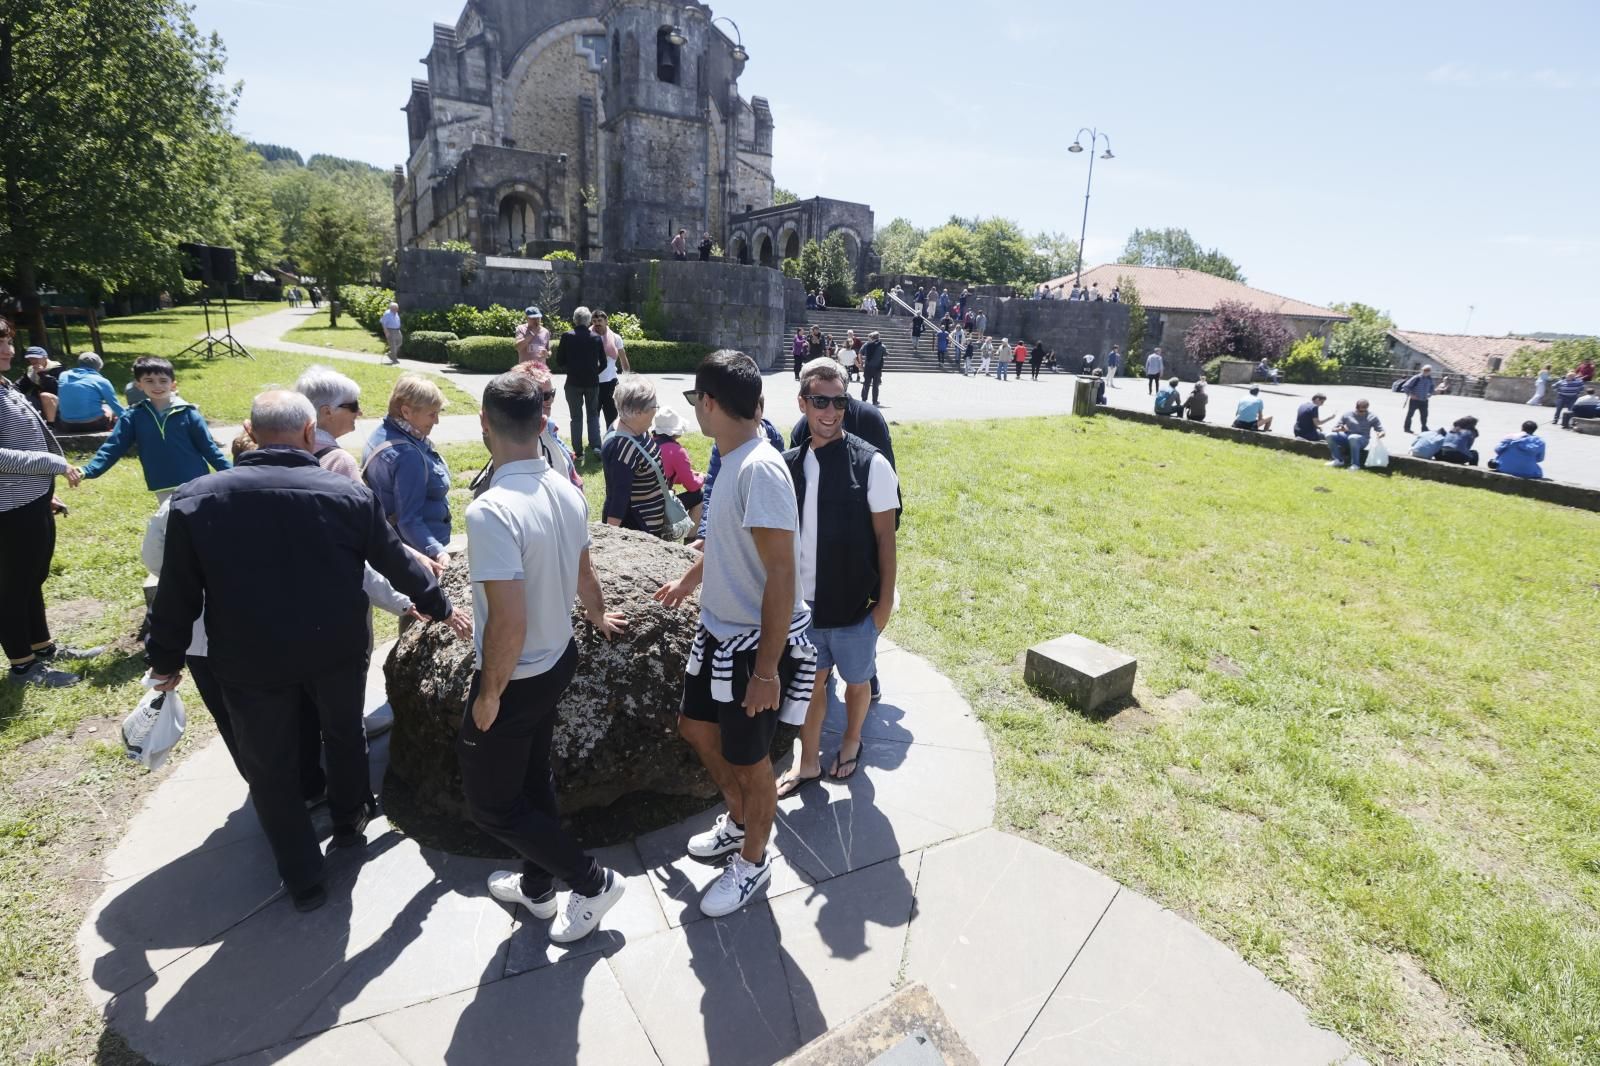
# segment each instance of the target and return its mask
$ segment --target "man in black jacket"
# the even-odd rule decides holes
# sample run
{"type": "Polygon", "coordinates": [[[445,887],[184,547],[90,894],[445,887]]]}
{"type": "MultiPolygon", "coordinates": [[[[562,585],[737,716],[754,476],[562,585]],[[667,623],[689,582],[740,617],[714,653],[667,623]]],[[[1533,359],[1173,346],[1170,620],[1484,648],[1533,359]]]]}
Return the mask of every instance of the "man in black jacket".
{"type": "Polygon", "coordinates": [[[870,703],[870,682],[876,674],[875,645],[893,610],[896,569],[897,477],[884,454],[844,428],[847,408],[854,402],[847,394],[845,377],[832,359],[810,362],[802,371],[799,403],[811,430],[808,443],[784,453],[799,501],[800,523],[796,581],[812,615],[807,636],[816,649],[816,684],[801,735],[801,755],[778,785],[780,798],[822,777],[820,737],[828,706],[829,672],[836,669],[845,683],[847,723],[829,776],[839,781],[853,775],[862,751],[861,732],[870,703]]]}
{"type": "Polygon", "coordinates": [[[376,806],[371,794],[362,714],[368,654],[368,599],[363,589],[364,563],[369,563],[431,619],[450,618],[452,607],[429,572],[405,550],[372,492],[348,478],[323,470],[313,455],[317,420],[310,402],[294,392],[272,391],[256,397],[246,429],[262,447],[241,457],[236,468],[192,480],[172,495],[159,588],[150,613],[146,652],[157,690],[170,691],[178,685],[194,621],[204,608],[211,667],[221,687],[233,726],[241,771],[284,882],[298,909],[310,910],[324,903],[323,858],[300,789],[297,721],[302,703],[316,706],[324,744],[328,795],[336,846],[358,846],[376,806]]]}
{"type": "Polygon", "coordinates": [[[607,363],[603,341],[590,330],[591,310],[580,306],[573,311],[572,328],[562,336],[557,347],[556,357],[559,368],[565,372],[564,394],[570,417],[571,446],[574,457],[581,462],[584,455],[585,411],[590,448],[597,453],[602,437],[600,424],[599,377],[607,363]]]}
{"type": "Polygon", "coordinates": [[[861,349],[863,368],[862,400],[867,402],[870,391],[870,402],[875,408],[879,403],[879,394],[886,353],[878,331],[870,331],[868,341],[861,349]]]}

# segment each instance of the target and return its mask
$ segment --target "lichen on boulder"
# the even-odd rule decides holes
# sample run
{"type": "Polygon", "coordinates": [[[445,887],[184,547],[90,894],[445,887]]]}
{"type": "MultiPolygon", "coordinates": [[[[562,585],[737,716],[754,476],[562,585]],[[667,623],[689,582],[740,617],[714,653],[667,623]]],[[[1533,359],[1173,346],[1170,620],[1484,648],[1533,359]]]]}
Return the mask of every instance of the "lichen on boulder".
{"type": "MultiPolygon", "coordinates": [[[[626,633],[609,642],[583,619],[581,606],[575,603],[572,616],[580,656],[574,680],[561,699],[552,749],[558,792],[564,813],[602,807],[636,793],[715,800],[716,788],[676,729],[682,682],[697,619],[697,598],[671,609],[652,599],[661,584],[679,577],[695,560],[696,552],[644,534],[601,525],[592,527],[591,555],[609,609],[627,617],[626,633]]],[[[396,715],[389,756],[392,769],[423,804],[454,814],[466,815],[454,745],[474,669],[472,644],[454,639],[443,625],[412,625],[402,634],[384,667],[388,694],[396,715]]],[[[470,607],[471,593],[465,554],[452,561],[441,582],[454,605],[470,607]]]]}

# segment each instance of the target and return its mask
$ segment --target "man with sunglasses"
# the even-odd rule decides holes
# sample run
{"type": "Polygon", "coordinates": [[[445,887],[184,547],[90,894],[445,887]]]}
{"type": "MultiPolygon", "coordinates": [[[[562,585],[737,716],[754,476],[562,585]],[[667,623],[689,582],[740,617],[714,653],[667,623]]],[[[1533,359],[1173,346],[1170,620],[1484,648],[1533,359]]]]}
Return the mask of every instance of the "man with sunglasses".
{"type": "Polygon", "coordinates": [[[820,745],[830,670],[837,669],[845,684],[847,724],[829,777],[841,781],[854,775],[862,751],[861,732],[871,699],[870,682],[875,675],[875,645],[892,612],[897,567],[895,535],[899,496],[896,472],[877,449],[844,429],[844,414],[851,401],[838,368],[821,359],[802,370],[799,404],[811,430],[809,444],[783,453],[799,497],[800,519],[798,583],[813,620],[808,637],[817,650],[816,673],[821,683],[815,686],[802,733],[802,755],[777,786],[781,798],[821,778],[820,745]],[[819,513],[828,515],[828,535],[819,537],[819,513]]]}
{"type": "Polygon", "coordinates": [[[810,620],[797,588],[799,512],[788,468],[762,432],[759,421],[762,378],[754,362],[744,353],[723,349],[704,358],[697,371],[694,389],[685,391],[703,433],[714,440],[722,458],[715,501],[707,517],[699,623],[687,667],[679,728],[721,791],[728,807],[711,828],[688,841],[689,854],[707,860],[732,853],[721,876],[701,898],[701,912],[715,918],[743,907],[770,878],[772,860],[767,850],[778,799],[769,755],[782,709],[799,719],[810,700],[814,651],[805,636],[810,620]]]}

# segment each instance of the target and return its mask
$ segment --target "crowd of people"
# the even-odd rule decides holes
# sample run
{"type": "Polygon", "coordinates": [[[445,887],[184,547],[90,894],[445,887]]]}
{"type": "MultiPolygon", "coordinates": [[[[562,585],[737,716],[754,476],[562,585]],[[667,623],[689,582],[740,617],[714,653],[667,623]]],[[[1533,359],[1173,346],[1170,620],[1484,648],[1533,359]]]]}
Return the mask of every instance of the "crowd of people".
{"type": "MultiPolygon", "coordinates": [[[[580,463],[585,428],[607,482],[600,520],[695,546],[696,563],[654,595],[675,608],[699,588],[699,619],[677,709],[680,732],[721,789],[727,808],[714,826],[688,842],[691,855],[727,863],[700,903],[706,915],[729,914],[750,900],[771,875],[770,840],[777,800],[826,777],[845,780],[859,771],[863,722],[876,691],[875,646],[894,609],[899,490],[887,424],[874,406],[849,395],[847,374],[835,357],[809,359],[800,370],[799,416],[787,443],[765,417],[761,373],[748,355],[725,349],[704,358],[684,398],[714,449],[702,478],[678,441],[689,425],[660,401],[651,380],[620,370],[606,396],[615,407],[602,438],[595,424],[601,375],[623,352],[605,341],[604,314],[577,309],[571,331],[552,347],[531,307],[522,345],[531,357],[486,385],[480,421],[490,458],[464,514],[472,608],[452,606],[438,584],[451,559],[451,472],[430,439],[446,400],[430,378],[405,374],[394,383],[384,415],[357,455],[341,446],[363,413],[360,385],[328,367],[311,366],[293,387],[258,394],[230,459],[221,453],[196,409],[180,400],[171,363],[141,358],[133,370],[144,397],[83,470],[69,462],[41,410],[5,378],[0,382],[0,627],[14,682],[61,687],[81,680],[57,664],[101,651],[61,648],[50,639],[42,595],[54,550],[57,476],[74,488],[109,469],[135,442],[155,504],[140,555],[159,580],[145,640],[151,687],[170,692],[191,675],[250,794],[293,906],[309,912],[325,903],[324,858],[309,812],[325,802],[333,823],[332,848],[360,848],[378,807],[369,785],[363,706],[375,608],[442,625],[474,644],[474,672],[456,744],[469,815],[523,861],[488,878],[489,893],[551,923],[550,939],[568,943],[591,933],[623,891],[623,880],[586,853],[560,822],[550,767],[555,714],[578,665],[572,606],[607,640],[626,634],[627,619],[609,608],[594,569],[580,463]],[[829,676],[836,669],[846,684],[847,727],[826,770],[820,745],[829,676]],[[780,779],[769,757],[780,718],[801,726],[802,756],[780,779]],[[571,449],[550,420],[555,390],[547,354],[563,374],[573,409],[571,449]],[[284,625],[311,607],[316,624],[284,625]]],[[[14,359],[12,327],[0,320],[0,371],[14,359]]]]}

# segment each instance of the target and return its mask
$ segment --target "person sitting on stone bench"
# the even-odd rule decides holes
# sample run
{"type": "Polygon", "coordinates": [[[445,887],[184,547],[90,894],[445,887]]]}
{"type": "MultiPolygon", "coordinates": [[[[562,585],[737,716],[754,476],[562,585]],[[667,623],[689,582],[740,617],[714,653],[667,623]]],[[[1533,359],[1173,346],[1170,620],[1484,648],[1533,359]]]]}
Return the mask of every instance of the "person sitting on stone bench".
{"type": "Polygon", "coordinates": [[[1276,384],[1281,382],[1281,374],[1272,365],[1268,358],[1264,357],[1256,364],[1253,370],[1253,380],[1276,384]]]}
{"type": "Polygon", "coordinates": [[[1196,383],[1188,398],[1184,401],[1183,408],[1188,420],[1200,422],[1205,421],[1209,395],[1205,390],[1205,383],[1202,379],[1196,383]]]}
{"type": "Polygon", "coordinates": [[[1600,418],[1600,397],[1597,393],[1595,388],[1590,387],[1568,408],[1563,411],[1561,423],[1563,429],[1572,429],[1572,419],[1595,419],[1600,418]]]}
{"type": "Polygon", "coordinates": [[[1298,409],[1293,434],[1297,438],[1313,442],[1322,442],[1326,439],[1320,427],[1333,416],[1319,417],[1320,406],[1327,401],[1326,395],[1319,391],[1312,396],[1310,401],[1301,405],[1298,409]]]}
{"type": "Polygon", "coordinates": [[[1252,385],[1249,390],[1249,396],[1238,403],[1236,410],[1236,416],[1231,428],[1257,432],[1270,432],[1273,418],[1264,414],[1264,402],[1260,399],[1258,386],[1252,385]]]}
{"type": "Polygon", "coordinates": [[[100,372],[104,364],[100,356],[93,352],[84,352],[78,358],[78,366],[64,372],[59,379],[58,431],[63,434],[97,433],[109,430],[124,410],[113,386],[100,372]]]}
{"type": "Polygon", "coordinates": [[[1181,417],[1183,410],[1182,403],[1179,392],[1179,380],[1176,376],[1168,380],[1168,384],[1157,393],[1154,405],[1154,411],[1158,416],[1181,417]]]}
{"type": "Polygon", "coordinates": [[[1443,440],[1437,454],[1432,457],[1439,461],[1474,466],[1478,465],[1479,455],[1473,446],[1478,436],[1477,419],[1472,416],[1464,416],[1453,423],[1449,431],[1445,432],[1443,440]]]}
{"type": "Polygon", "coordinates": [[[1370,413],[1370,404],[1366,398],[1357,399],[1354,409],[1342,415],[1334,432],[1328,435],[1327,440],[1331,456],[1328,466],[1341,467],[1348,465],[1349,469],[1360,469],[1364,452],[1373,436],[1383,438],[1384,434],[1380,419],[1370,413]]]}
{"type": "Polygon", "coordinates": [[[1530,479],[1540,479],[1544,477],[1540,464],[1545,457],[1546,448],[1545,441],[1537,436],[1538,424],[1530,419],[1521,424],[1522,436],[1507,436],[1496,447],[1496,458],[1489,461],[1489,468],[1516,477],[1530,479]]]}

